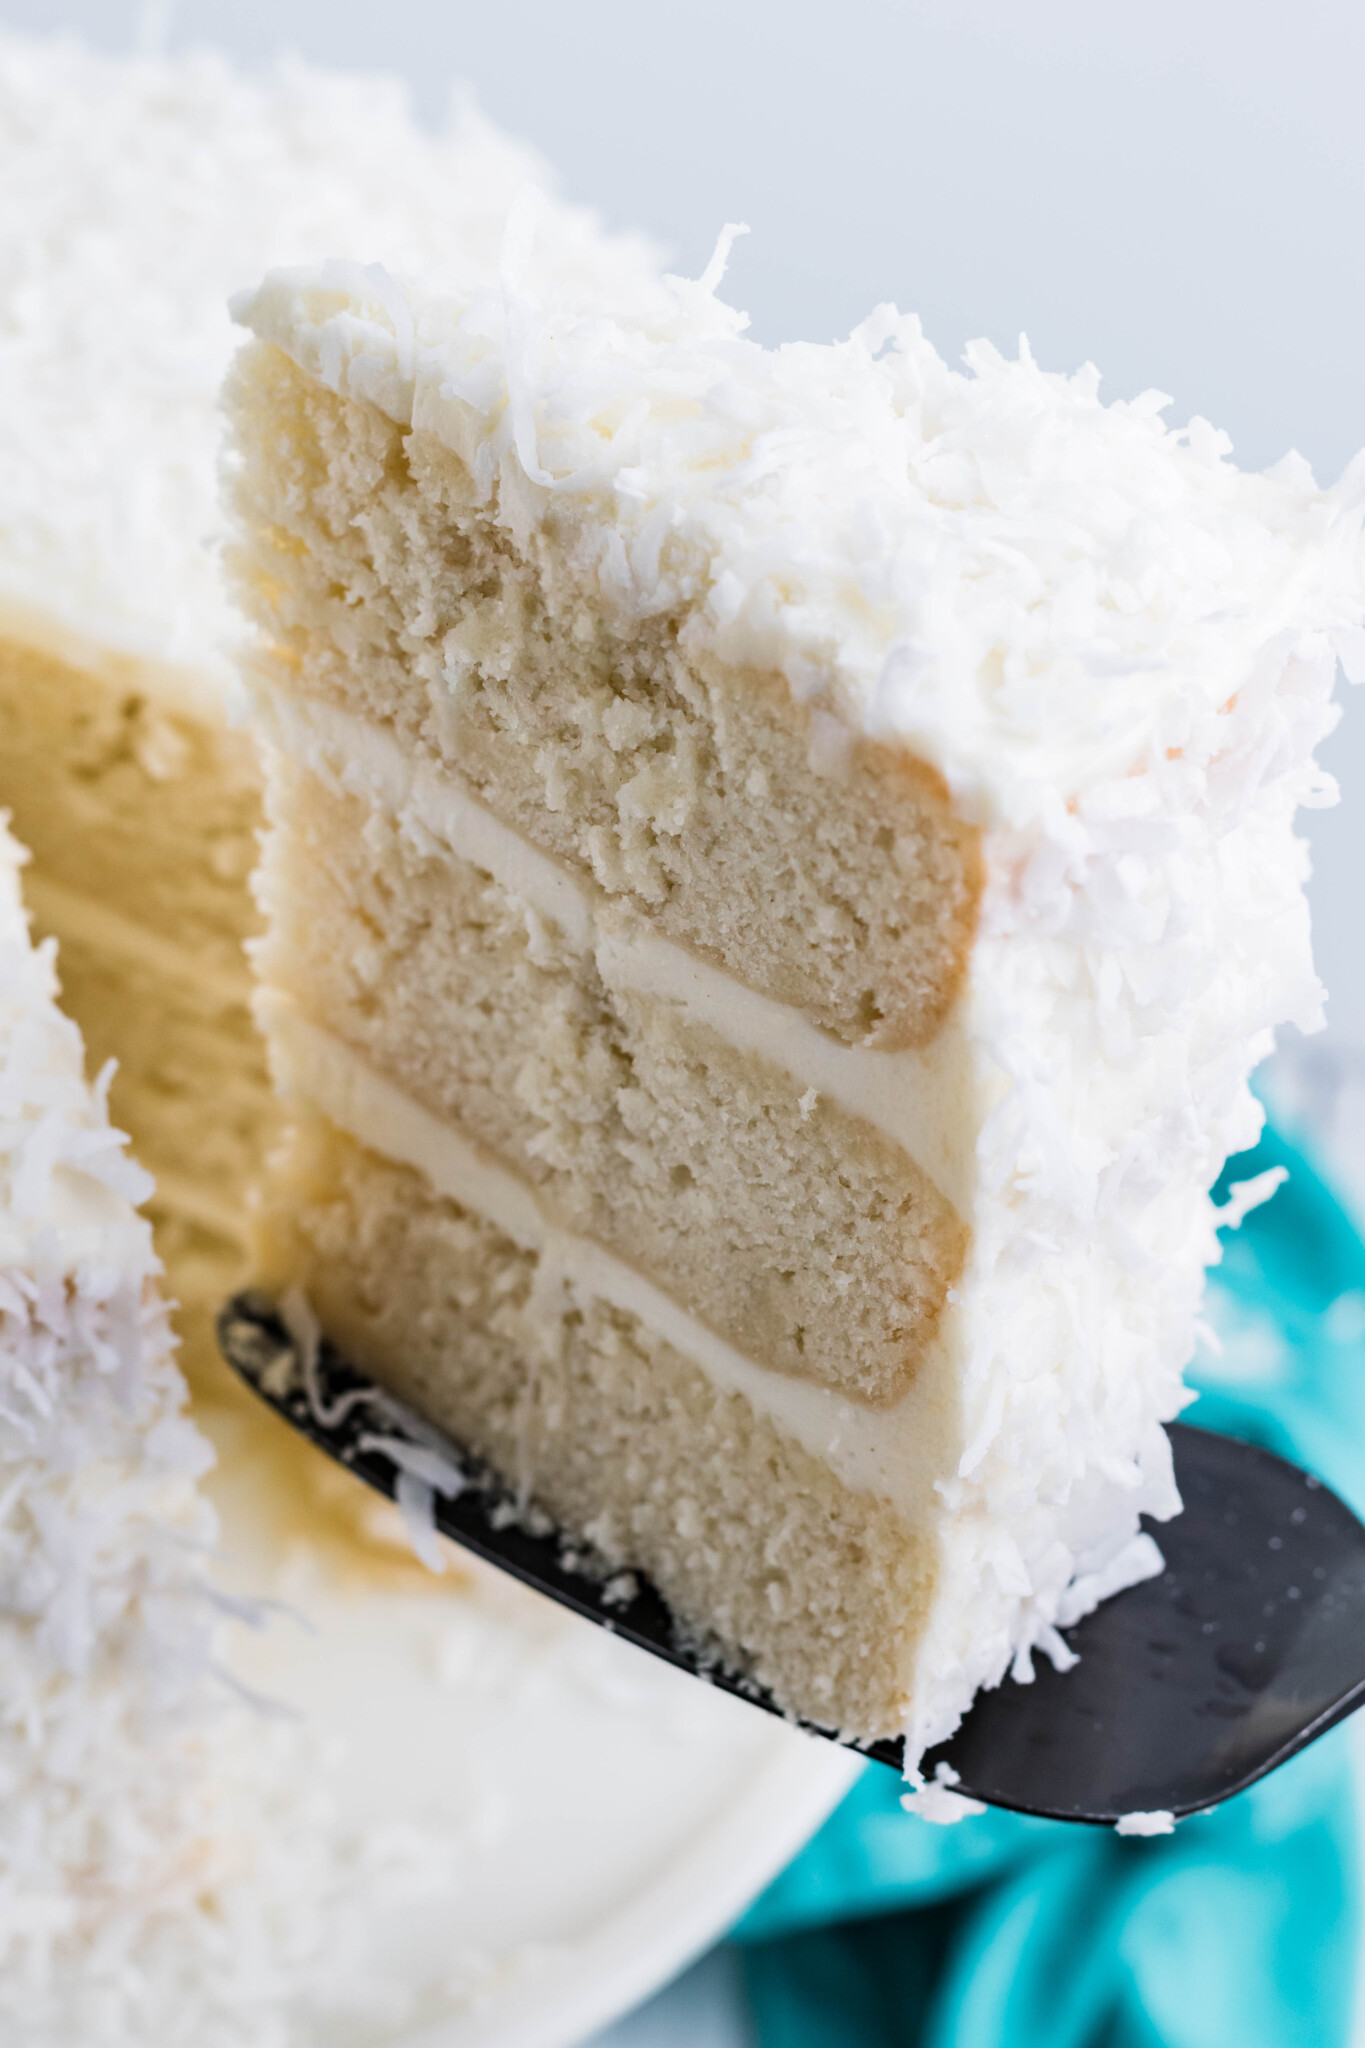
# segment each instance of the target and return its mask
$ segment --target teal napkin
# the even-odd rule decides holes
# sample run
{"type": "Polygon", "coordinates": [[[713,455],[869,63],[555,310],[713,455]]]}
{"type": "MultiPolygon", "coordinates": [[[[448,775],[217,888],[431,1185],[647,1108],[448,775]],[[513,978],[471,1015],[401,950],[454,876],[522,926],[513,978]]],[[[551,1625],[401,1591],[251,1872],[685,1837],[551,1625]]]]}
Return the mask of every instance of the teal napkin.
{"type": "MultiPolygon", "coordinates": [[[[841,1808],[735,1929],[760,2048],[1347,2048],[1351,2030],[1361,1906],[1347,1728],[1340,1728],[1257,1786],[1163,1838],[1141,1839],[994,1812],[943,1829],[902,1813],[894,1773],[871,1764],[841,1808]]],[[[1224,1344],[1221,1358],[1200,1353],[1191,1421],[1260,1442],[1315,1470],[1359,1512],[1365,1511],[1365,1247],[1340,1205],[1303,1156],[1269,1128],[1257,1148],[1231,1162],[1222,1186],[1282,1165],[1290,1179],[1224,1241],[1223,1263],[1211,1275],[1208,1318],[1224,1344]]]]}

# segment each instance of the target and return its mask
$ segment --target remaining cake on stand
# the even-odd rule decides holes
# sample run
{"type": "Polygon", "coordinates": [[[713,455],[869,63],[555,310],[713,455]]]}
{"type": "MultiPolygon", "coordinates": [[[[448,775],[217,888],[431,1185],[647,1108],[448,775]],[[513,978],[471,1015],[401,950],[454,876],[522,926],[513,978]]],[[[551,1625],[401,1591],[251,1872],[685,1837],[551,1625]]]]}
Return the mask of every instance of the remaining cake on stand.
{"type": "Polygon", "coordinates": [[[1064,379],[980,345],[952,372],[908,320],[882,309],[844,345],[761,350],[713,293],[720,266],[650,319],[576,318],[531,283],[447,296],[343,265],[276,274],[238,310],[255,335],[231,376],[240,594],[263,631],[253,682],[268,755],[261,1015],[292,1124],[264,1190],[258,1261],[272,1285],[300,1284],[342,1350],[477,1449],[612,1565],[646,1569],[685,1622],[804,1717],[862,1738],[906,1732],[910,1767],[972,1698],[1105,1594],[1158,1567],[1138,1517],[1176,1511],[1163,1421],[1177,1413],[1217,1219],[1207,1191],[1261,1120],[1246,1080],[1282,1020],[1318,1021],[1294,809],[1321,789],[1311,750],[1329,724],[1335,640],[1359,630],[1360,513],[1291,460],[1266,477],[1239,474],[1212,428],[1164,429],[1157,398],[1103,407],[1091,372],[1064,379]]]}
{"type": "Polygon", "coordinates": [[[189,1419],[149,1224],[136,1210],[152,1186],[107,1118],[107,1079],[87,1085],[79,1030],[57,1009],[53,944],[31,948],[17,880],[22,855],[0,822],[0,1711],[0,1945],[0,2037],[49,2047],[206,2039],[284,2045],[285,2008],[324,2007],[337,1971],[326,1910],[345,1859],[300,1730],[269,1723],[222,1682],[223,1620],[209,1573],[217,1519],[198,1488],[214,1454],[189,1419]]]}

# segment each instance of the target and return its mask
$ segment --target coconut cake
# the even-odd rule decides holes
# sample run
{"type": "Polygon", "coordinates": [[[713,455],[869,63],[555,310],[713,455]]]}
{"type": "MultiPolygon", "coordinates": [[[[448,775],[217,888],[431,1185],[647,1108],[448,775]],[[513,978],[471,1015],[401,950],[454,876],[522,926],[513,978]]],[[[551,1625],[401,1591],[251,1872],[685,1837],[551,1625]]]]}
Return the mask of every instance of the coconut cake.
{"type": "Polygon", "coordinates": [[[275,1287],[302,1286],[343,1351],[480,1452],[610,1564],[647,1570],[684,1624],[805,1719],[860,1739],[906,1733],[908,1764],[951,1730],[977,1687],[1067,1648],[1058,1631],[1106,1594],[1160,1567],[1140,1520],[1177,1511],[1164,1423],[1178,1412],[1218,1219],[1209,1188],[1262,1121],[1247,1079],[1281,1023],[1320,1021],[1294,809],[1328,794],[1311,752],[1330,724],[1336,652],[1361,653],[1360,477],[1322,491],[1297,457],[1253,477],[1206,422],[1168,429],[1159,394],[1104,405],[1094,371],[1059,377],[979,343],[949,369],[910,319],[883,307],[843,344],[760,349],[716,292],[725,254],[645,319],[566,312],[510,258],[497,288],[453,295],[345,265],[277,272],[235,308],[252,335],[231,374],[237,588],[260,633],[250,679],[268,757],[259,1010],[290,1124],[263,1191],[257,1265],[275,1287]]]}

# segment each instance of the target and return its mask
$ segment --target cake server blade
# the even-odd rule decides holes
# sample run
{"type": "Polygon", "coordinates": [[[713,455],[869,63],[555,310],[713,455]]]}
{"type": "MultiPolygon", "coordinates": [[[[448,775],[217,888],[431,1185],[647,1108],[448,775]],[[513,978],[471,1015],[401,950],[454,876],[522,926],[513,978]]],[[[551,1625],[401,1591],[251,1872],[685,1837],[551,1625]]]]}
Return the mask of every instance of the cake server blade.
{"type": "MultiPolygon", "coordinates": [[[[1038,1655],[1031,1682],[1008,1679],[978,1699],[952,1738],[928,1754],[922,1768],[931,1780],[943,1765],[956,1791],[994,1806],[1064,1820],[1110,1825],[1130,1813],[1184,1815],[1211,1807],[1254,1782],[1344,1718],[1365,1700],[1365,1527],[1322,1483],[1259,1446],[1176,1423],[1170,1433],[1184,1513],[1153,1530],[1166,1562],[1164,1573],[1114,1596],[1062,1635],[1080,1662],[1064,1673],[1038,1655]]],[[[218,1319],[222,1353],[247,1386],[320,1449],[386,1496],[397,1498],[403,1473],[431,1499],[435,1526],[453,1541],[627,1641],[770,1712],[781,1711],[754,1682],[713,1662],[678,1627],[661,1595],[637,1572],[600,1573],[536,1510],[525,1511],[491,1471],[352,1367],[328,1344],[295,1343],[276,1304],[256,1291],[235,1296],[218,1319]]],[[[899,1769],[903,1747],[898,1740],[856,1746],[899,1769]]]]}

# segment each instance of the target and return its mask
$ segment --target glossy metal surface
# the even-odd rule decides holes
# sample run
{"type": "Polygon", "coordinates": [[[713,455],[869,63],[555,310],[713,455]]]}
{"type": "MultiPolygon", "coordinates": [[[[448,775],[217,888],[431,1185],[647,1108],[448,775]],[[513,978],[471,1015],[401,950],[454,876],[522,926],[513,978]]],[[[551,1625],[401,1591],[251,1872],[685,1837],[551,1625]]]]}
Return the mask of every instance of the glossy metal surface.
{"type": "MultiPolygon", "coordinates": [[[[1178,1817],[1222,1801],[1286,1759],[1365,1700],[1365,1527],[1319,1482],[1258,1447],[1176,1424],[1170,1430],[1185,1512],[1154,1530],[1168,1566],[1162,1575],[1117,1595],[1064,1634],[1081,1663],[1064,1675],[1038,1656],[1031,1685],[1008,1680],[979,1698],[955,1736],[924,1761],[929,1776],[941,1761],[957,1772],[960,1790],[990,1804],[1062,1819],[1110,1824],[1126,1813],[1166,1810],[1178,1817]]],[[[396,1495],[400,1465],[374,1439],[407,1440],[443,1458],[464,1476],[458,1491],[433,1496],[434,1519],[442,1533],[575,1611],[685,1670],[776,1712],[759,1688],[711,1663],[679,1634],[663,1598],[636,1574],[593,1576],[545,1521],[519,1514],[501,1481],[346,1365],[324,1341],[307,1373],[275,1307],[261,1295],[244,1294],[226,1306],[219,1325],[223,1353],[239,1375],[291,1425],[382,1493],[396,1495]]],[[[869,1753],[898,1767],[902,1745],[887,1741],[869,1753]]]]}

